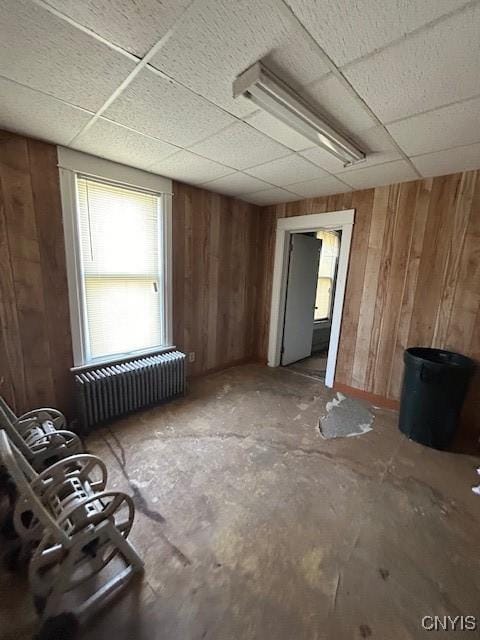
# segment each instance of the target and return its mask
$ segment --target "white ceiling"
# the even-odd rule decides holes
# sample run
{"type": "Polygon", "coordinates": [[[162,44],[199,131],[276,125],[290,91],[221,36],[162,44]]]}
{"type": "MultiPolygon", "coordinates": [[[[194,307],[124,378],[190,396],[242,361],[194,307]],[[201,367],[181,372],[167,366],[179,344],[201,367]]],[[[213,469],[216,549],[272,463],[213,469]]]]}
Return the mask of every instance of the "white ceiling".
{"type": "Polygon", "coordinates": [[[263,205],[346,191],[480,167],[480,0],[137,0],[0,0],[0,126],[263,205]],[[366,162],[347,168],[312,143],[245,100],[232,98],[232,82],[239,73],[259,59],[289,82],[336,125],[352,136],[368,154],[366,162]]]}

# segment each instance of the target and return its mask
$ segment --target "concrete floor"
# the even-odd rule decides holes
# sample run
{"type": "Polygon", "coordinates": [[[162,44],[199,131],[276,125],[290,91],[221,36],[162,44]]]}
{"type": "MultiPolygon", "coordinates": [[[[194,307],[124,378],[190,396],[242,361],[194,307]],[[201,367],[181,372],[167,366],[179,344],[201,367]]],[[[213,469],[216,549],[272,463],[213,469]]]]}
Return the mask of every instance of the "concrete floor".
{"type": "Polygon", "coordinates": [[[309,357],[288,365],[289,369],[324,380],[325,378],[328,352],[320,352],[313,354],[309,357]]]}
{"type": "MultiPolygon", "coordinates": [[[[423,615],[480,615],[478,596],[480,585],[479,525],[480,499],[471,493],[476,460],[471,457],[431,450],[406,440],[397,430],[395,413],[375,409],[373,431],[354,438],[322,440],[317,429],[319,416],[334,394],[315,380],[286,369],[246,365],[193,381],[186,398],[128,417],[96,432],[86,444],[108,463],[110,484],[136,496],[137,514],[131,538],[146,562],[146,574],[80,631],[80,639],[151,640],[337,640],[363,638],[390,640],[430,637],[420,626],[423,615]]],[[[2,640],[30,638],[35,621],[23,576],[0,574],[0,619],[2,640]]],[[[442,637],[457,637],[444,631],[442,637]]]]}

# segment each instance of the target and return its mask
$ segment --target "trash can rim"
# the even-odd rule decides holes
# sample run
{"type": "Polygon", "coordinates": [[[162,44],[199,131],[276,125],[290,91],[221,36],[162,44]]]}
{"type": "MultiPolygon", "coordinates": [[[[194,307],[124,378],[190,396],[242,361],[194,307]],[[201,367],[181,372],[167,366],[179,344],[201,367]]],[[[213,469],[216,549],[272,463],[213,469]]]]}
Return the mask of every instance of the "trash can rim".
{"type": "Polygon", "coordinates": [[[421,347],[420,346],[407,348],[404,353],[404,360],[408,357],[414,359],[418,364],[422,363],[426,363],[430,366],[445,367],[458,367],[464,369],[473,369],[475,365],[474,361],[470,358],[462,354],[452,351],[443,349],[428,347],[421,347]],[[439,355],[450,356],[449,360],[443,362],[433,358],[434,355],[438,356],[439,355]]]}

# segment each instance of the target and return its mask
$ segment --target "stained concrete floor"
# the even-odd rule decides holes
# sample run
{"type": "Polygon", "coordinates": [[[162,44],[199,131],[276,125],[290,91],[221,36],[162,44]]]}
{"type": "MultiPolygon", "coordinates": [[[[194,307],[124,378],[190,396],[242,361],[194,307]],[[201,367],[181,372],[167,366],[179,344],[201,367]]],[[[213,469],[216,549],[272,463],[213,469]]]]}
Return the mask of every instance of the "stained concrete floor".
{"type": "MultiPolygon", "coordinates": [[[[135,495],[138,510],[131,538],[146,562],[146,574],[80,631],[79,639],[153,640],[322,640],[366,638],[388,640],[433,637],[420,627],[425,615],[480,615],[478,596],[480,585],[479,525],[480,499],[472,494],[475,458],[430,450],[405,439],[397,430],[395,413],[375,409],[373,431],[354,438],[322,440],[317,429],[319,416],[334,394],[316,380],[282,368],[272,369],[250,364],[193,381],[187,396],[161,407],[130,416],[96,432],[86,444],[109,465],[109,485],[135,495]]],[[[0,574],[0,620],[3,640],[30,638],[35,621],[23,576],[0,574]]],[[[444,631],[442,637],[457,637],[444,631]]]]}
{"type": "Polygon", "coordinates": [[[308,357],[287,366],[289,369],[324,380],[325,378],[328,352],[317,352],[308,357]]]}

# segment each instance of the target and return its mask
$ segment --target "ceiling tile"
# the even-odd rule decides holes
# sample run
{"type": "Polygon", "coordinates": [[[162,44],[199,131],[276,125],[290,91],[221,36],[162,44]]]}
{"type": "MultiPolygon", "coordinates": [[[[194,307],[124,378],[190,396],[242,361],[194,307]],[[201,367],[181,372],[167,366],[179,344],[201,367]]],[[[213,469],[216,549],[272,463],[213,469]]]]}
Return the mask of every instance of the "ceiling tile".
{"type": "Polygon", "coordinates": [[[274,159],[288,154],[289,150],[258,132],[243,122],[238,122],[232,126],[227,128],[198,144],[193,146],[191,150],[201,155],[226,165],[239,169],[243,169],[267,162],[274,159]]]}
{"type": "Polygon", "coordinates": [[[321,46],[338,66],[378,49],[435,19],[466,4],[467,0],[403,0],[357,0],[349,2],[334,0],[324,0],[320,3],[301,0],[286,0],[287,3],[321,46]]]}
{"type": "Polygon", "coordinates": [[[308,39],[285,5],[277,0],[243,0],[239,3],[228,0],[205,0],[195,4],[189,12],[189,20],[178,27],[173,36],[152,60],[152,64],[170,76],[178,79],[187,86],[237,115],[242,117],[256,109],[249,101],[240,98],[235,101],[232,96],[232,83],[236,76],[262,57],[274,72],[281,73],[285,80],[299,84],[306,84],[322,76],[329,70],[321,58],[317,47],[308,39]]]}
{"type": "Polygon", "coordinates": [[[279,203],[295,201],[300,199],[298,195],[275,186],[274,188],[243,195],[240,198],[248,202],[262,206],[279,203]]]}
{"type": "Polygon", "coordinates": [[[87,131],[78,138],[72,146],[76,149],[121,163],[142,169],[146,169],[155,162],[175,152],[179,149],[167,143],[143,135],[104,119],[98,119],[87,131]]]}
{"type": "Polygon", "coordinates": [[[343,169],[343,162],[339,160],[334,156],[321,147],[316,146],[316,147],[300,152],[300,155],[306,158],[328,172],[333,173],[337,173],[343,169]]]}
{"type": "Polygon", "coordinates": [[[2,27],[2,36],[0,40],[0,74],[32,88],[37,89],[80,107],[91,110],[97,110],[135,67],[135,63],[123,55],[102,44],[66,22],[58,18],[48,11],[27,0],[17,0],[13,3],[2,0],[0,4],[0,23],[2,27]]]}
{"type": "Polygon", "coordinates": [[[292,128],[263,110],[259,110],[252,115],[247,116],[245,120],[250,125],[292,150],[297,151],[312,147],[312,141],[298,133],[292,128]]]}
{"type": "Polygon", "coordinates": [[[202,186],[206,189],[228,195],[235,196],[247,193],[252,193],[256,191],[265,190],[269,185],[262,181],[250,176],[238,172],[233,174],[222,177],[215,180],[206,182],[202,186]]]}
{"type": "Polygon", "coordinates": [[[292,155],[246,170],[247,173],[270,183],[274,185],[282,187],[293,182],[298,182],[318,177],[323,175],[327,175],[325,171],[319,167],[312,164],[296,154],[292,155]]]}
{"type": "Polygon", "coordinates": [[[220,164],[187,151],[182,150],[155,164],[149,168],[150,171],[158,174],[191,184],[200,184],[207,181],[233,173],[233,169],[220,164]]]}
{"type": "MultiPolygon", "coordinates": [[[[316,43],[306,36],[305,31],[289,16],[289,23],[285,32],[281,37],[277,46],[273,45],[263,58],[265,65],[288,84],[297,89],[313,82],[330,72],[330,67],[324,58],[316,43]]],[[[263,24],[264,30],[269,30],[273,18],[269,16],[263,24]]],[[[267,3],[261,0],[256,0],[256,4],[261,3],[263,11],[267,3]]],[[[277,8],[282,9],[282,3],[274,2],[277,8]]]]}
{"type": "Polygon", "coordinates": [[[449,19],[439,23],[434,27],[403,40],[399,43],[345,69],[345,74],[353,86],[381,120],[385,123],[480,94],[480,39],[478,35],[480,30],[480,5],[477,4],[449,19]]]}
{"type": "Polygon", "coordinates": [[[189,146],[207,137],[234,122],[235,118],[183,87],[147,69],[142,71],[106,111],[104,115],[110,119],[130,127],[140,132],[163,140],[181,147],[189,146]]]}
{"type": "MultiPolygon", "coordinates": [[[[400,153],[396,150],[395,146],[387,132],[380,125],[355,136],[355,139],[367,156],[365,160],[358,164],[358,168],[363,168],[392,161],[401,158],[400,153]]],[[[329,172],[336,174],[341,174],[346,171],[352,170],[352,166],[345,167],[344,163],[320,147],[316,147],[302,152],[299,154],[308,159],[329,172]]]]}
{"type": "Polygon", "coordinates": [[[452,105],[406,119],[387,126],[388,130],[400,146],[409,156],[427,153],[451,147],[474,143],[480,141],[480,97],[461,103],[452,105]]]}
{"type": "Polygon", "coordinates": [[[426,177],[448,174],[476,169],[480,169],[480,143],[459,147],[422,155],[410,159],[421,174],[426,177]]]}
{"type": "Polygon", "coordinates": [[[341,175],[342,180],[356,189],[360,189],[413,180],[417,179],[417,175],[406,160],[400,160],[384,164],[347,171],[341,175]]]}
{"type": "MultiPolygon", "coordinates": [[[[361,163],[362,168],[390,162],[402,158],[391,138],[382,126],[378,126],[356,135],[355,138],[358,142],[366,154],[366,159],[361,163]]],[[[342,166],[337,173],[342,173],[353,168],[342,166]]]]}
{"type": "Polygon", "coordinates": [[[192,0],[143,0],[139,3],[128,0],[83,0],[45,0],[48,4],[81,25],[88,28],[112,43],[142,58],[154,44],[164,36],[192,0]]]}
{"type": "Polygon", "coordinates": [[[87,123],[91,118],[93,114],[71,106],[52,97],[22,86],[8,80],[0,78],[0,127],[15,132],[63,145],[67,144],[87,123]]]}
{"type": "Polygon", "coordinates": [[[333,176],[327,175],[316,179],[305,181],[287,185],[288,189],[298,194],[303,197],[311,197],[343,193],[351,190],[352,189],[333,176]]]}
{"type": "Polygon", "coordinates": [[[353,96],[333,74],[331,74],[306,88],[304,91],[305,96],[310,104],[324,114],[331,124],[339,126],[347,133],[353,134],[361,132],[376,125],[378,121],[371,116],[362,104],[361,100],[353,96]]]}

